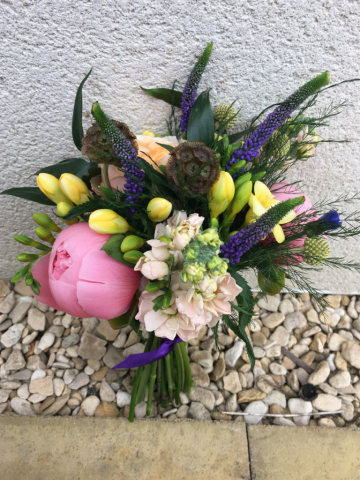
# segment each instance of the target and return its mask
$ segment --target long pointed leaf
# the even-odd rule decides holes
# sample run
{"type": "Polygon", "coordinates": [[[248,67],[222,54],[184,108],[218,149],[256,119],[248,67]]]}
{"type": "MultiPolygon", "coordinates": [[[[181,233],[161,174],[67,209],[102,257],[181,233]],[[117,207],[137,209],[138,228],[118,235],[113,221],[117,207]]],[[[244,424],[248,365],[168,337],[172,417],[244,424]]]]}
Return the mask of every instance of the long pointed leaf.
{"type": "Polygon", "coordinates": [[[205,91],[200,94],[190,113],[187,131],[187,140],[190,141],[204,142],[210,148],[214,142],[214,122],[209,95],[209,91],[205,91]]]}
{"type": "Polygon", "coordinates": [[[171,105],[180,108],[181,106],[182,94],[183,93],[172,89],[162,88],[156,88],[146,89],[142,87],[140,87],[144,92],[153,97],[162,100],[171,105]]]}
{"type": "Polygon", "coordinates": [[[35,175],[42,173],[47,173],[53,175],[58,179],[64,173],[72,173],[80,178],[87,173],[90,168],[99,166],[96,162],[90,162],[80,158],[70,158],[62,161],[58,163],[41,169],[36,172],[35,175]]]}
{"type": "Polygon", "coordinates": [[[0,192],[1,195],[10,195],[38,203],[45,205],[49,205],[53,206],[56,204],[49,199],[44,195],[38,187],[20,187],[18,188],[13,188],[0,192]]]}
{"type": "Polygon", "coordinates": [[[82,123],[82,113],[83,108],[82,97],[82,89],[84,84],[92,71],[92,67],[88,73],[79,85],[75,99],[73,114],[72,123],[72,130],[73,140],[76,147],[80,150],[82,146],[81,141],[84,136],[83,128],[82,123]]]}

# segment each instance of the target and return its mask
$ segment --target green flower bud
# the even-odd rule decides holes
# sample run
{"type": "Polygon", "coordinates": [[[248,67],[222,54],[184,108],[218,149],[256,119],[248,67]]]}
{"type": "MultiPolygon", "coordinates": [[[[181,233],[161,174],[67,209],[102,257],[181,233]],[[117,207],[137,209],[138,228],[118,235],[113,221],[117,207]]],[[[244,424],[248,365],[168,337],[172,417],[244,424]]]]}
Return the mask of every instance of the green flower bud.
{"type": "Polygon", "coordinates": [[[33,216],[34,221],[39,225],[52,231],[60,233],[62,231],[48,215],[41,213],[34,213],[33,216]]]}
{"type": "Polygon", "coordinates": [[[328,242],[324,238],[320,237],[314,238],[309,238],[305,240],[304,248],[305,248],[303,256],[304,261],[309,265],[314,266],[318,266],[324,263],[326,259],[330,257],[330,246],[328,242]]]}
{"type": "Polygon", "coordinates": [[[202,266],[198,263],[197,262],[190,265],[189,265],[183,270],[181,276],[183,277],[183,281],[186,282],[185,278],[191,282],[196,283],[200,283],[203,279],[206,272],[206,268],[202,266]]]}
{"type": "Polygon", "coordinates": [[[125,253],[124,252],[123,258],[130,263],[135,264],[136,264],[141,257],[143,257],[143,253],[140,252],[136,250],[132,250],[125,253]]]}
{"type": "Polygon", "coordinates": [[[11,282],[14,283],[15,283],[22,279],[27,273],[29,269],[29,265],[28,265],[24,267],[19,271],[11,278],[11,282]]]}
{"type": "Polygon", "coordinates": [[[235,189],[236,189],[241,185],[246,182],[251,180],[252,178],[252,177],[251,173],[248,172],[241,176],[236,179],[234,183],[235,189]]]}
{"type": "Polygon", "coordinates": [[[43,251],[47,251],[48,249],[48,247],[26,236],[22,235],[15,235],[14,238],[15,240],[24,245],[26,245],[31,246],[43,251]]]}
{"type": "Polygon", "coordinates": [[[31,286],[33,284],[33,280],[34,280],[32,275],[31,270],[29,270],[26,276],[26,278],[25,282],[27,286],[31,286]]]}
{"type": "Polygon", "coordinates": [[[38,288],[38,290],[41,286],[39,282],[35,279],[33,279],[33,285],[32,283],[33,288],[38,288]]]}
{"type": "Polygon", "coordinates": [[[189,248],[186,253],[186,259],[188,260],[192,260],[197,258],[197,254],[198,254],[194,248],[189,248]]]}
{"type": "Polygon", "coordinates": [[[152,282],[147,285],[146,287],[146,291],[150,293],[154,293],[158,291],[159,290],[164,288],[168,282],[163,280],[163,281],[152,282]]]}
{"type": "Polygon", "coordinates": [[[126,252],[133,250],[139,250],[144,245],[146,241],[143,239],[135,235],[130,235],[126,237],[125,238],[121,244],[121,252],[125,253],[126,252]]]}
{"type": "Polygon", "coordinates": [[[263,171],[253,175],[252,178],[252,182],[254,183],[264,177],[266,173],[267,172],[263,171]]]}
{"type": "Polygon", "coordinates": [[[18,255],[17,258],[20,262],[31,262],[37,260],[39,257],[39,255],[34,254],[30,254],[22,253],[18,255]]]}
{"type": "Polygon", "coordinates": [[[158,240],[169,243],[171,243],[171,239],[168,237],[164,235],[160,237],[159,236],[158,240]]]}
{"type": "Polygon", "coordinates": [[[225,213],[227,221],[233,221],[238,213],[242,211],[242,210],[247,204],[250,198],[252,190],[252,185],[253,185],[252,181],[248,181],[239,186],[236,191],[234,198],[227,209],[225,213]]]}
{"type": "Polygon", "coordinates": [[[235,174],[237,172],[243,168],[244,168],[246,164],[246,160],[242,160],[234,164],[229,168],[228,173],[231,175],[235,174]]]}
{"type": "Polygon", "coordinates": [[[37,227],[35,230],[37,235],[40,239],[49,243],[52,244],[55,242],[55,238],[54,237],[49,229],[42,227],[37,227]]]}

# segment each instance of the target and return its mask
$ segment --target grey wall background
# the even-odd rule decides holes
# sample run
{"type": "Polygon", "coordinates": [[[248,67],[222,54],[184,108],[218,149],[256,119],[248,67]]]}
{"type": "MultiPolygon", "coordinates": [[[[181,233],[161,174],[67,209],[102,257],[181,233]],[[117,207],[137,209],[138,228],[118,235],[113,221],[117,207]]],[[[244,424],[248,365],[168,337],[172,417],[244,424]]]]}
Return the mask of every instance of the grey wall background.
{"type": "MultiPolygon", "coordinates": [[[[211,96],[213,105],[238,98],[242,108],[238,129],[252,116],[271,104],[281,101],[313,76],[330,69],[332,83],[359,76],[360,46],[360,3],[356,0],[331,1],[283,0],[154,0],[150,2],[143,0],[38,1],[0,0],[1,110],[0,148],[1,189],[17,186],[36,185],[33,173],[39,168],[79,154],[72,142],[71,133],[72,107],[77,86],[92,65],[94,70],[84,90],[84,110],[89,111],[93,101],[98,100],[112,117],[126,122],[136,134],[148,128],[160,134],[166,132],[165,120],[170,110],[166,104],[146,96],[137,86],[170,86],[175,78],[182,86],[196,58],[209,40],[214,42],[213,56],[202,82],[201,88],[212,87],[211,96]]],[[[318,133],[324,138],[353,140],[347,144],[322,144],[315,157],[292,173],[292,180],[304,178],[306,193],[315,201],[327,194],[333,196],[360,190],[360,82],[332,90],[322,98],[319,108],[332,100],[339,102],[349,100],[353,105],[318,133]]],[[[32,234],[35,226],[31,218],[31,213],[38,210],[49,213],[51,209],[10,197],[0,196],[0,277],[10,277],[20,268],[15,255],[25,249],[12,240],[14,234],[32,234]]],[[[324,271],[312,276],[318,288],[339,292],[360,291],[360,276],[350,272],[324,271]]],[[[333,246],[333,253],[357,259],[360,253],[359,245],[353,241],[333,246]]]]}

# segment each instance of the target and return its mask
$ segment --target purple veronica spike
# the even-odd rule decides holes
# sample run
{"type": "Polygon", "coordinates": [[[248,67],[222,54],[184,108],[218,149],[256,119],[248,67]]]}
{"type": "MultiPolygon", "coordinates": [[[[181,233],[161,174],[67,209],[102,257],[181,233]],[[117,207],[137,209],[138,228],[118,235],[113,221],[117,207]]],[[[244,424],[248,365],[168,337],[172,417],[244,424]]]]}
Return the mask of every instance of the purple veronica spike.
{"type": "Polygon", "coordinates": [[[253,223],[249,224],[246,228],[229,237],[229,241],[220,247],[223,257],[228,258],[230,264],[234,265],[239,263],[241,256],[243,255],[253,246],[268,235],[275,226],[294,208],[304,202],[304,197],[297,197],[277,204],[270,208],[257,220],[253,223]]]}
{"type": "MultiPolygon", "coordinates": [[[[125,185],[125,192],[129,194],[134,194],[128,196],[125,201],[130,204],[138,203],[139,199],[138,196],[142,193],[143,189],[142,186],[144,181],[145,175],[139,164],[137,153],[130,143],[116,126],[112,122],[103,111],[97,101],[93,106],[92,112],[100,128],[113,148],[115,155],[121,159],[125,172],[125,177],[127,181],[125,185]]],[[[128,213],[133,215],[136,211],[135,208],[131,208],[128,213]]]]}
{"type": "Polygon", "coordinates": [[[270,113],[267,117],[253,133],[251,137],[245,141],[242,147],[234,153],[227,165],[227,170],[233,164],[241,160],[245,160],[249,162],[254,158],[258,157],[261,148],[269,139],[275,130],[281,126],[300,104],[322,87],[329,83],[329,74],[327,71],[316,77],[307,83],[289,97],[287,99],[283,104],[278,106],[274,111],[270,113]]]}
{"type": "Polygon", "coordinates": [[[209,43],[205,49],[203,53],[195,65],[192,71],[189,76],[182,94],[182,98],[181,105],[182,114],[180,119],[181,127],[182,132],[187,132],[187,127],[191,111],[196,101],[197,95],[197,89],[202,75],[209,60],[212,49],[213,44],[209,43]]]}

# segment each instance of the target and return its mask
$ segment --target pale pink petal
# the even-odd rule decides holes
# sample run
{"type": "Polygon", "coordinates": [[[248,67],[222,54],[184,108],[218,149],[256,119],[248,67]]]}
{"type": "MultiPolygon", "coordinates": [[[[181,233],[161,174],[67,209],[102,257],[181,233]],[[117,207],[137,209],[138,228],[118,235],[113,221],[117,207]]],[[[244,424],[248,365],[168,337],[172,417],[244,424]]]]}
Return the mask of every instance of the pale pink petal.
{"type": "Polygon", "coordinates": [[[152,252],[156,260],[162,261],[166,261],[170,257],[169,246],[167,243],[167,247],[154,247],[152,248],[152,252]]]}
{"type": "Polygon", "coordinates": [[[157,291],[159,292],[154,292],[150,293],[146,291],[143,291],[139,299],[139,310],[135,318],[141,322],[144,322],[144,317],[146,313],[153,309],[154,304],[153,301],[156,297],[164,293],[162,290],[157,291]]]}
{"type": "Polygon", "coordinates": [[[176,318],[177,317],[171,317],[166,321],[166,325],[169,330],[172,330],[177,331],[179,327],[179,324],[176,318]]]}
{"type": "Polygon", "coordinates": [[[153,240],[148,240],[147,243],[152,247],[164,247],[169,248],[169,244],[166,242],[155,239],[151,239],[153,240]]]}
{"type": "Polygon", "coordinates": [[[156,226],[155,230],[155,234],[154,235],[155,239],[157,239],[162,236],[165,235],[165,223],[158,223],[156,226]]]}
{"type": "Polygon", "coordinates": [[[198,335],[198,330],[186,330],[182,328],[178,328],[180,329],[177,331],[178,336],[184,341],[187,341],[196,338],[198,335]]]}
{"type": "Polygon", "coordinates": [[[173,330],[169,330],[166,325],[166,323],[163,323],[160,327],[155,330],[155,335],[158,337],[163,338],[167,338],[170,340],[174,340],[175,337],[177,332],[173,330]]]}
{"type": "Polygon", "coordinates": [[[228,273],[226,273],[223,279],[219,284],[218,282],[218,289],[223,292],[228,296],[228,301],[233,301],[242,290],[242,288],[237,285],[235,279],[228,273]]]}
{"type": "Polygon", "coordinates": [[[146,263],[142,266],[141,273],[150,280],[155,280],[160,279],[164,277],[169,274],[169,269],[168,265],[164,262],[160,261],[151,261],[146,263]]]}
{"type": "Polygon", "coordinates": [[[182,234],[177,233],[174,238],[173,241],[174,248],[177,250],[181,250],[187,246],[188,242],[182,234]]]}
{"type": "Polygon", "coordinates": [[[169,318],[168,315],[164,314],[161,309],[156,312],[152,309],[147,312],[144,317],[145,327],[146,325],[146,330],[150,332],[155,330],[161,326],[169,318]]]}

